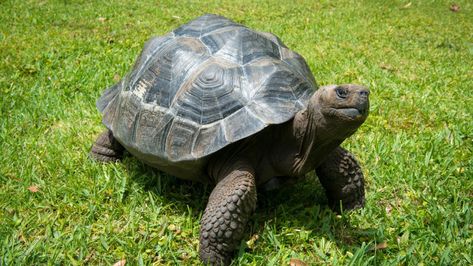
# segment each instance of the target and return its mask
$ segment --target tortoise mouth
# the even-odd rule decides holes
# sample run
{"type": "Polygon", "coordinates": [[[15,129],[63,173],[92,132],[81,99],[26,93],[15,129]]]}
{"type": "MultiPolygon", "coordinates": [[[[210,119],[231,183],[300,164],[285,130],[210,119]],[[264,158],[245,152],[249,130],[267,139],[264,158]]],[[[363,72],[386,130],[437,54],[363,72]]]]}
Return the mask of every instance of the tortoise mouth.
{"type": "Polygon", "coordinates": [[[367,114],[367,110],[363,109],[358,109],[353,107],[349,107],[347,108],[333,108],[333,111],[337,113],[342,116],[351,120],[362,120],[366,118],[367,114]]]}

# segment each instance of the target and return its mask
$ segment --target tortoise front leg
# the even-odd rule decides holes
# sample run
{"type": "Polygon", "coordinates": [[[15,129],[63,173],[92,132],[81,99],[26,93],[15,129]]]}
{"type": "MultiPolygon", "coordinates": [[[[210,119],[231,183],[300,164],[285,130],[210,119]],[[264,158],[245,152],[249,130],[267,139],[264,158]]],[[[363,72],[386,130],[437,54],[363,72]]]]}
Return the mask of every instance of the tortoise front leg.
{"type": "Polygon", "coordinates": [[[201,220],[200,241],[200,257],[203,262],[212,265],[226,265],[230,264],[233,252],[238,246],[243,236],[245,227],[256,206],[256,189],[254,172],[252,168],[242,163],[239,163],[233,167],[223,179],[216,185],[211,194],[205,211],[201,220]]]}
{"type": "Polygon", "coordinates": [[[123,157],[124,150],[123,146],[113,137],[113,133],[108,129],[101,133],[93,145],[89,154],[90,158],[98,161],[105,162],[113,162],[118,161],[123,157]]]}
{"type": "Polygon", "coordinates": [[[338,147],[330,153],[325,161],[316,169],[316,173],[326,192],[328,199],[330,208],[334,211],[340,213],[342,207],[344,211],[363,207],[365,202],[364,177],[360,166],[353,155],[349,152],[341,147],[338,147]]]}

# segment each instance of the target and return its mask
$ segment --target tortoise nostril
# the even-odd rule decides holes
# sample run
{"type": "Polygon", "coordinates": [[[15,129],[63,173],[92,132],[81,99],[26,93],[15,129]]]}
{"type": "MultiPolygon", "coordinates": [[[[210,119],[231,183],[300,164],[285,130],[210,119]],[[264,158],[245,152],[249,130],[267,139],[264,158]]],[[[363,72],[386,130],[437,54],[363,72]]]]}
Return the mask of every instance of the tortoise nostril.
{"type": "Polygon", "coordinates": [[[358,92],[360,96],[368,97],[367,96],[369,95],[369,91],[365,90],[362,90],[358,92]]]}

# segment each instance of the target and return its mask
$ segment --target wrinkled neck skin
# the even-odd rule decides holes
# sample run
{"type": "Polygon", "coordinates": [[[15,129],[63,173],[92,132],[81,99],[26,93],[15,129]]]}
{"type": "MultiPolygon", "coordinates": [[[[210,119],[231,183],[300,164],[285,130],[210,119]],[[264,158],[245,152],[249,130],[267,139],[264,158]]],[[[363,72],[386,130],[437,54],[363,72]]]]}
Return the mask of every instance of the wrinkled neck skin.
{"type": "MultiPolygon", "coordinates": [[[[320,165],[323,161],[327,154],[340,145],[344,140],[355,132],[359,126],[347,123],[341,123],[334,118],[325,114],[322,109],[322,105],[318,103],[318,97],[314,97],[315,101],[310,101],[307,108],[297,113],[293,121],[291,131],[298,145],[298,151],[293,164],[293,170],[294,175],[304,175],[320,165]]],[[[320,94],[320,91],[315,92],[320,94]]]]}

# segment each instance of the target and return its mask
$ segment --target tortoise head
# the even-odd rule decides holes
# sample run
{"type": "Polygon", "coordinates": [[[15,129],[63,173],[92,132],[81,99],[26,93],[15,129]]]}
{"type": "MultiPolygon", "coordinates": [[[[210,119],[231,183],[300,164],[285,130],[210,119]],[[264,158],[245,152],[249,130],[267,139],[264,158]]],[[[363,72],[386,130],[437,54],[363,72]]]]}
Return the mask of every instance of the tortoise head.
{"type": "MultiPolygon", "coordinates": [[[[358,127],[366,120],[369,110],[369,89],[361,85],[347,84],[341,85],[329,85],[319,88],[312,97],[309,104],[309,109],[313,109],[315,115],[321,115],[325,124],[326,129],[332,131],[334,135],[338,133],[344,136],[348,136],[355,132],[358,127]]],[[[320,118],[315,117],[315,120],[321,121],[320,118]]]]}

